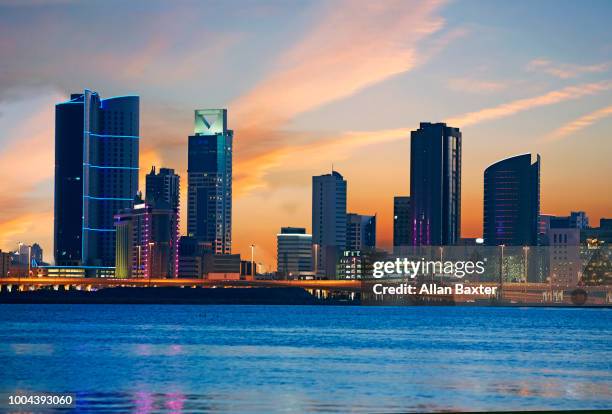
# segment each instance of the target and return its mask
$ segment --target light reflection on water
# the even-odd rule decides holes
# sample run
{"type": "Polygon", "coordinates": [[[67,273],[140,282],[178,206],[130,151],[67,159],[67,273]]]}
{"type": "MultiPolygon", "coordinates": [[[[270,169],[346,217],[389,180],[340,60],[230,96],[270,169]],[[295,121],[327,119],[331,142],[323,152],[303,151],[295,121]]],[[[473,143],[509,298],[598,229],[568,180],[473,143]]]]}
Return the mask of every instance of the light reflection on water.
{"type": "Polygon", "coordinates": [[[0,309],[0,393],[21,390],[77,393],[77,411],[132,412],[373,412],[472,410],[602,409],[612,407],[612,313],[607,309],[425,308],[307,307],[258,306],[2,305],[0,309]]]}

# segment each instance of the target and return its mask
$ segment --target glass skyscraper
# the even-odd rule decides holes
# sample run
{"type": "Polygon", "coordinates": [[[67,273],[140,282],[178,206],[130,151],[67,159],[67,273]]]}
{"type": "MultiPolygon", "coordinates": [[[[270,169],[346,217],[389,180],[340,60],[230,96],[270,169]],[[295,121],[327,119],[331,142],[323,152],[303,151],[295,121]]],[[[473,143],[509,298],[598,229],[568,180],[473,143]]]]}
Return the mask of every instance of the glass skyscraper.
{"type": "Polygon", "coordinates": [[[411,218],[410,211],[410,197],[406,196],[394,196],[394,211],[393,234],[393,246],[396,247],[406,246],[410,245],[410,224],[411,218]]]}
{"type": "Polygon", "coordinates": [[[461,200],[461,163],[462,135],[458,128],[449,127],[444,123],[421,123],[419,129],[411,133],[410,197],[411,209],[411,244],[416,246],[447,245],[455,245],[460,237],[461,216],[460,212],[461,200]]]}
{"type": "Polygon", "coordinates": [[[122,209],[131,207],[138,190],[139,96],[124,96],[101,99],[98,93],[86,89],[83,94],[72,94],[70,101],[56,105],[56,156],[55,197],[55,252],[56,264],[69,265],[105,266],[111,267],[115,265],[115,229],[113,223],[113,215],[122,209]]]}
{"type": "Polygon", "coordinates": [[[336,277],[338,261],[342,253],[346,248],[346,231],[347,215],[346,211],[347,189],[347,183],[339,172],[332,171],[332,173],[313,177],[312,194],[312,218],[315,270],[318,277],[336,277]]]}
{"type": "Polygon", "coordinates": [[[195,128],[194,135],[188,137],[188,192],[187,229],[189,236],[193,237],[206,248],[217,254],[230,254],[232,246],[231,222],[232,216],[232,161],[233,131],[227,129],[227,109],[204,109],[195,111],[195,128]]]}
{"type": "Polygon", "coordinates": [[[484,173],[484,244],[492,246],[504,245],[511,246],[532,246],[538,244],[540,197],[540,158],[538,154],[533,164],[531,153],[508,158],[495,163],[488,167],[484,173]]]}

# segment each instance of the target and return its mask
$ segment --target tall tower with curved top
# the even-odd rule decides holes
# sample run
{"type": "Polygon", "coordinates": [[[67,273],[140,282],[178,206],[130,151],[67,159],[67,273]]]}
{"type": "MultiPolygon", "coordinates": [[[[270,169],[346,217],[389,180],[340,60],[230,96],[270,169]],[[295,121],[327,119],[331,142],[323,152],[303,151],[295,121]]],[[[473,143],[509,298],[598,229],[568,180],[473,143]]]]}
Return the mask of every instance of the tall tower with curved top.
{"type": "Polygon", "coordinates": [[[531,154],[524,154],[504,159],[493,164],[486,168],[484,174],[484,244],[492,246],[504,245],[511,246],[530,246],[537,245],[540,205],[540,154],[533,162],[531,154]]]}
{"type": "Polygon", "coordinates": [[[115,263],[115,231],[112,217],[121,210],[132,206],[134,198],[138,191],[139,151],[139,96],[123,96],[101,99],[98,93],[86,89],[83,94],[72,94],[70,100],[56,106],[56,165],[55,188],[55,264],[113,267],[115,263]]]}

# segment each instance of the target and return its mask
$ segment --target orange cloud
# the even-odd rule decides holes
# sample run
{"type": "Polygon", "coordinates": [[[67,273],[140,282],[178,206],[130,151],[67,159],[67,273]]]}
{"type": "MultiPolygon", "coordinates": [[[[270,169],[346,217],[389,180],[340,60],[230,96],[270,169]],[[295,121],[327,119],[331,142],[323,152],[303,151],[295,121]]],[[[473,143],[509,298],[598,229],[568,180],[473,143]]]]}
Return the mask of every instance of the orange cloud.
{"type": "Polygon", "coordinates": [[[606,80],[606,81],[570,86],[535,97],[521,99],[517,100],[490,108],[487,108],[451,118],[446,120],[449,124],[454,126],[463,127],[491,120],[502,118],[526,111],[533,108],[555,104],[566,101],[573,100],[586,96],[600,93],[606,91],[612,90],[612,81],[606,80]]]}
{"type": "MultiPolygon", "coordinates": [[[[230,105],[237,135],[236,148],[235,188],[237,195],[266,185],[264,178],[269,171],[291,157],[303,162],[304,151],[322,151],[321,147],[329,147],[334,141],[306,143],[294,142],[295,134],[281,131],[283,127],[297,115],[349,96],[367,87],[414,68],[426,61],[433,53],[464,32],[456,31],[433,41],[428,51],[420,53],[419,43],[442,29],[444,22],[435,12],[441,7],[442,1],[427,1],[415,3],[400,1],[389,1],[382,3],[344,1],[329,3],[318,24],[296,44],[280,56],[273,71],[251,90],[230,105]]],[[[340,141],[354,146],[362,138],[352,133],[341,136],[340,141]]],[[[322,153],[308,153],[319,158],[322,153]]]]}
{"type": "Polygon", "coordinates": [[[589,65],[581,65],[571,64],[555,63],[549,60],[540,58],[541,59],[536,59],[529,62],[526,68],[529,71],[538,71],[543,72],[561,79],[567,79],[577,77],[583,74],[592,73],[601,73],[607,71],[611,66],[607,63],[589,65]]]}
{"type": "Polygon", "coordinates": [[[450,89],[461,92],[474,93],[490,93],[502,91],[508,87],[507,83],[496,81],[488,81],[470,78],[454,78],[449,80],[448,84],[450,89]]]}
{"type": "Polygon", "coordinates": [[[545,140],[550,141],[557,140],[581,130],[606,117],[612,116],[612,105],[600,109],[588,114],[568,123],[557,129],[547,136],[545,140]]]}

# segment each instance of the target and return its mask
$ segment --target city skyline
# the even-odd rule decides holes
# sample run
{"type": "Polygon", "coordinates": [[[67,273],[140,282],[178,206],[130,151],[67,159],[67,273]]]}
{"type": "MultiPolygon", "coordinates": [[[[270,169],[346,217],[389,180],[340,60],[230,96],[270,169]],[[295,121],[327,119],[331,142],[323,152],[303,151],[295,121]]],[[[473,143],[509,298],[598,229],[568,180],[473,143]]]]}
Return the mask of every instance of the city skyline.
{"type": "MultiPolygon", "coordinates": [[[[199,15],[190,7],[175,7],[167,18],[165,5],[154,3],[145,11],[125,7],[118,20],[137,19],[131,29],[134,38],[117,48],[102,44],[90,49],[94,38],[106,39],[107,25],[92,25],[82,41],[77,41],[73,48],[63,48],[67,28],[75,27],[83,13],[109,14],[112,6],[55,4],[43,7],[58,18],[58,24],[45,24],[41,6],[3,7],[1,55],[9,57],[0,81],[1,179],[0,249],[7,250],[20,242],[41,244],[48,257],[52,251],[53,183],[53,108],[73,91],[89,87],[106,96],[133,94],[141,95],[141,134],[140,189],[144,190],[144,175],[152,166],[174,168],[183,179],[181,183],[181,206],[187,207],[186,138],[191,132],[193,109],[204,107],[226,107],[235,133],[233,250],[248,258],[250,244],[256,244],[258,258],[269,266],[275,262],[275,236],[281,226],[310,227],[310,177],[330,171],[332,162],[350,184],[346,210],[377,215],[378,245],[391,248],[394,195],[409,195],[409,137],[420,121],[445,122],[463,133],[462,237],[482,236],[482,174],[485,167],[507,157],[529,152],[542,154],[541,213],[562,215],[574,210],[585,210],[594,223],[610,212],[610,197],[600,190],[597,177],[610,177],[610,110],[612,38],[598,27],[611,6],[603,2],[590,2],[588,14],[572,3],[556,3],[550,20],[541,22],[538,17],[548,4],[497,5],[498,10],[462,3],[387,3],[383,6],[310,3],[301,8],[279,4],[273,7],[246,5],[256,18],[236,32],[182,28],[199,15]],[[507,31],[510,24],[523,30],[531,45],[519,51],[507,31]],[[45,48],[33,47],[23,41],[47,40],[57,55],[46,55],[45,48]],[[21,40],[19,25],[26,17],[33,22],[21,40]],[[564,16],[571,16],[561,32],[553,23],[564,16]],[[202,77],[199,68],[213,56],[215,61],[202,77]],[[438,69],[448,58],[456,62],[453,69],[438,69]],[[253,62],[248,74],[239,67],[245,59],[253,62]],[[278,31],[263,29],[272,23],[282,24],[278,31]],[[295,79],[313,79],[308,89],[295,79]],[[364,57],[362,50],[374,49],[373,57],[364,57]],[[122,62],[117,68],[107,62],[122,62]],[[352,16],[347,22],[342,13],[352,16]],[[197,52],[204,39],[206,46],[197,52]]],[[[218,4],[207,9],[245,24],[247,17],[218,4]]],[[[185,234],[186,209],[182,212],[181,234],[185,234]]]]}

